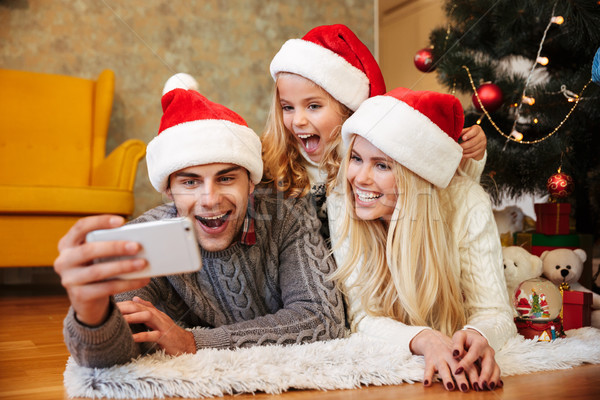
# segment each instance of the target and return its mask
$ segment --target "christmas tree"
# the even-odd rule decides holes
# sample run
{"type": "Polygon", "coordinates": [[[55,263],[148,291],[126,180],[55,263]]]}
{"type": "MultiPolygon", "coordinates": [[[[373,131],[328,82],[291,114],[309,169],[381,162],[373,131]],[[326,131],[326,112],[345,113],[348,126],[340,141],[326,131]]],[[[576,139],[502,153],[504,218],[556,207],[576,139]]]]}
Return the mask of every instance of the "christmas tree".
{"type": "Polygon", "coordinates": [[[531,313],[532,317],[538,318],[541,316],[542,310],[540,306],[539,299],[539,295],[532,288],[531,303],[531,313]]]}
{"type": "Polygon", "coordinates": [[[466,109],[466,127],[479,121],[488,138],[488,159],[481,183],[496,201],[503,193],[513,198],[525,194],[547,195],[546,182],[559,168],[573,178],[574,189],[566,200],[573,206],[577,232],[600,234],[600,88],[591,81],[592,61],[600,43],[600,2],[589,0],[456,0],[445,3],[448,25],[433,31],[431,35],[433,66],[441,82],[452,92],[456,91],[480,96],[473,98],[475,105],[466,109]]]}

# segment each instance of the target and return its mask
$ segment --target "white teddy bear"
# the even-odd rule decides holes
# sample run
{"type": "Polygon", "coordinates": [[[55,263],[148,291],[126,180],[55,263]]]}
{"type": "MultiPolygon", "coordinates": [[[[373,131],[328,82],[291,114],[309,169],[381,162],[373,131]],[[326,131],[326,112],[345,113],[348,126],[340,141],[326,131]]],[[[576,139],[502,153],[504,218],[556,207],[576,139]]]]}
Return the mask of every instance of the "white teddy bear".
{"type": "Polygon", "coordinates": [[[514,316],[519,316],[513,304],[516,289],[524,281],[541,276],[542,272],[542,260],[538,257],[529,253],[528,251],[519,246],[511,246],[502,248],[504,268],[504,272],[507,288],[508,297],[510,302],[513,307],[513,312],[514,316]]]}
{"type": "Polygon", "coordinates": [[[568,283],[571,290],[585,292],[589,292],[593,294],[593,298],[591,320],[591,325],[600,329],[600,296],[583,286],[578,281],[583,271],[584,263],[587,258],[586,252],[582,249],[571,250],[571,249],[560,248],[549,251],[544,251],[541,256],[543,264],[543,275],[557,286],[564,282],[568,283]]]}

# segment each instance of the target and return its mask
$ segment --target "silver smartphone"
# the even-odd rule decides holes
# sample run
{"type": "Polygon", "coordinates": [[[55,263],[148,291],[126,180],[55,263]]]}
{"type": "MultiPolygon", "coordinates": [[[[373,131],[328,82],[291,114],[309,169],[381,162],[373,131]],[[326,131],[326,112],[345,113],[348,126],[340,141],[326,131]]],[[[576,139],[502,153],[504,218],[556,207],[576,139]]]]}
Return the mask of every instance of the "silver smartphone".
{"type": "MultiPolygon", "coordinates": [[[[148,266],[143,270],[116,276],[120,279],[130,279],[186,273],[198,271],[201,267],[201,256],[192,221],[188,217],[177,218],[126,225],[118,228],[92,231],[87,234],[86,241],[90,242],[124,240],[137,242],[141,244],[142,250],[134,256],[117,257],[117,259],[136,258],[145,258],[148,262],[148,266]]],[[[108,259],[99,259],[95,262],[106,262],[108,259]]]]}

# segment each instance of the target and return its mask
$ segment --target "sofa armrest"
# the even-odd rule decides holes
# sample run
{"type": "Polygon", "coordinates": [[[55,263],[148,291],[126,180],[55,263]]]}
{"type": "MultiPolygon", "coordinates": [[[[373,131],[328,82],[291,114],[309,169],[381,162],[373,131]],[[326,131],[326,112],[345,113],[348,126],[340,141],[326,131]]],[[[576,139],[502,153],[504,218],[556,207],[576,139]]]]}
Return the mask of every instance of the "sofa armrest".
{"type": "Polygon", "coordinates": [[[146,147],[145,143],[140,140],[134,139],[128,139],[111,152],[94,170],[92,176],[92,186],[118,188],[131,191],[133,188],[138,163],[145,154],[146,147]]]}

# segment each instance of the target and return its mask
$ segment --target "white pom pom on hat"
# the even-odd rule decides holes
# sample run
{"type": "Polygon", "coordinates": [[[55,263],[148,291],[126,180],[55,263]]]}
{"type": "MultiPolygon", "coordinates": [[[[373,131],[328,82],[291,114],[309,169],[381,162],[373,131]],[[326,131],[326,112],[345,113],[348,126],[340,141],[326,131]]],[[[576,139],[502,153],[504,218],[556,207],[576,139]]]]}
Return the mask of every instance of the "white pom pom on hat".
{"type": "Polygon", "coordinates": [[[249,172],[251,181],[256,185],[262,178],[263,167],[260,140],[257,134],[250,128],[241,116],[224,106],[209,100],[197,91],[198,83],[191,75],[181,73],[173,76],[166,82],[163,92],[162,101],[163,114],[157,136],[148,144],[146,157],[149,177],[154,188],[161,193],[167,189],[170,174],[187,167],[215,163],[232,163],[243,167],[249,172]]]}
{"type": "Polygon", "coordinates": [[[199,85],[195,78],[190,75],[186,73],[177,73],[169,78],[166,82],[163,89],[162,94],[163,96],[170,91],[174,89],[194,90],[199,92],[199,85]]]}

